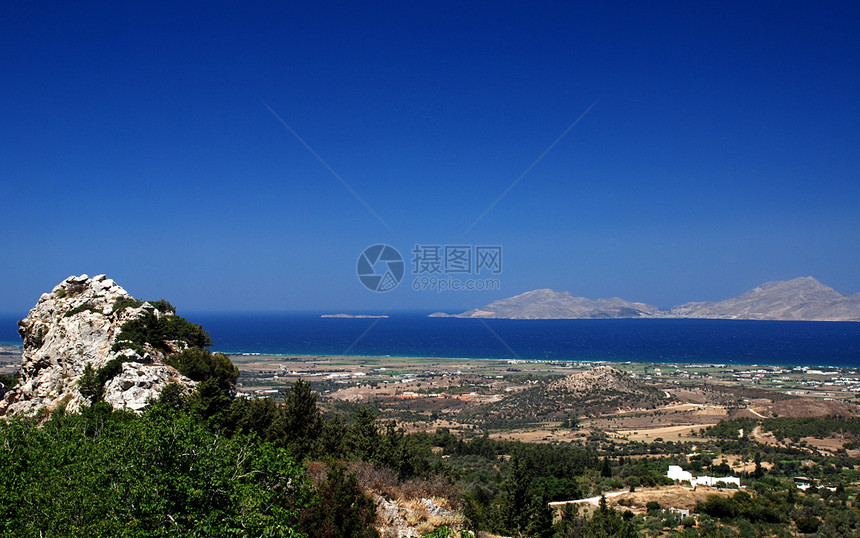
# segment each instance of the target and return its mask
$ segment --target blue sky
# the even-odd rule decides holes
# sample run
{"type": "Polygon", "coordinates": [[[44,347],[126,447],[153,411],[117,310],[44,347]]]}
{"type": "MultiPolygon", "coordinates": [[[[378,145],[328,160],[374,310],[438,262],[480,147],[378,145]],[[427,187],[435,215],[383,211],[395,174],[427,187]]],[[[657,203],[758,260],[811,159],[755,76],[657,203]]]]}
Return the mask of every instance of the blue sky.
{"type": "Polygon", "coordinates": [[[860,293],[860,4],[855,2],[433,3],[417,7],[403,3],[267,3],[258,5],[148,2],[132,7],[90,2],[84,7],[38,2],[5,2],[0,9],[0,194],[3,237],[0,248],[0,312],[22,312],[67,275],[107,273],[137,297],[167,297],[182,310],[295,310],[464,309],[544,286],[586,297],[618,296],[663,306],[733,296],[766,281],[811,275],[845,293],[860,293]],[[410,251],[416,245],[501,245],[503,268],[498,291],[433,293],[411,290],[410,251]],[[365,246],[390,243],[407,257],[407,277],[396,290],[380,294],[367,291],[356,278],[355,263],[365,246]],[[275,112],[325,162],[324,166],[271,111],[275,112]],[[535,161],[587,110],[583,118],[535,165],[535,161]],[[382,223],[338,180],[338,176],[382,219],[382,223]],[[479,220],[479,216],[521,176],[521,180],[479,220]]]}

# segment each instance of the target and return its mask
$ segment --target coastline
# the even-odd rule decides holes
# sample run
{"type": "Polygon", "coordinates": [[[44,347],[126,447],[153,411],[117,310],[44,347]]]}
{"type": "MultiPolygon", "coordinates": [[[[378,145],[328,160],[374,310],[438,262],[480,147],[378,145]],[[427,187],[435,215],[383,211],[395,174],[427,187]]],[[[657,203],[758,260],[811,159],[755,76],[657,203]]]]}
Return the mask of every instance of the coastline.
{"type": "Polygon", "coordinates": [[[536,364],[552,365],[570,368],[604,365],[616,367],[627,365],[656,365],[691,368],[785,368],[789,369],[800,368],[823,368],[860,371],[860,364],[853,366],[834,364],[792,364],[759,362],[695,361],[687,362],[672,360],[619,359],[615,360],[607,359],[559,358],[497,357],[434,356],[399,354],[363,354],[287,353],[245,352],[228,351],[213,348],[212,352],[220,352],[231,357],[284,359],[295,359],[299,361],[318,362],[347,361],[373,361],[382,360],[432,363],[437,362],[493,361],[511,364],[536,364]]]}

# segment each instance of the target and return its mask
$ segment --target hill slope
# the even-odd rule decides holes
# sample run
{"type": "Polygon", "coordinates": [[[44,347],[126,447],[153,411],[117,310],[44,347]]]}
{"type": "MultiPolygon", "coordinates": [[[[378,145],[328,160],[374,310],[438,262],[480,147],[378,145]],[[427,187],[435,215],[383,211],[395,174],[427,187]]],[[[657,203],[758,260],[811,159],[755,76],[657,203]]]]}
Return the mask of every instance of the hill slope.
{"type": "Polygon", "coordinates": [[[665,392],[632,378],[628,374],[608,366],[599,366],[589,370],[571,375],[549,383],[533,387],[511,395],[498,402],[486,405],[476,413],[475,419],[483,420],[490,428],[495,425],[508,426],[517,423],[531,423],[552,420],[557,420],[584,415],[609,413],[620,409],[653,408],[666,403],[665,392]]]}

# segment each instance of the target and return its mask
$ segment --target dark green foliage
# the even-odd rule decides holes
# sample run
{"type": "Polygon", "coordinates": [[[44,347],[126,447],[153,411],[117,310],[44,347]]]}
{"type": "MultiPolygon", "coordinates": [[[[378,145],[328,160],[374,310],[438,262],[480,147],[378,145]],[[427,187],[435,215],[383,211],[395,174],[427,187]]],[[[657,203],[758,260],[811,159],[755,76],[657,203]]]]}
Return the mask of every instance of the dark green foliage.
{"type": "Polygon", "coordinates": [[[311,536],[322,538],[339,538],[343,537],[366,538],[374,538],[380,535],[372,526],[376,518],[376,506],[373,500],[361,492],[354,474],[349,472],[340,464],[332,464],[327,473],[327,479],[315,488],[314,503],[302,513],[301,528],[311,536]]]}
{"type": "Polygon", "coordinates": [[[281,450],[247,436],[224,437],[213,432],[194,417],[158,406],[140,417],[125,412],[111,412],[107,404],[99,404],[78,415],[55,414],[42,429],[25,419],[0,423],[0,504],[0,533],[7,536],[295,536],[300,512],[310,504],[310,490],[298,466],[281,450]]]}
{"type": "Polygon", "coordinates": [[[208,419],[212,419],[214,425],[222,422],[222,416],[228,409],[232,401],[229,392],[213,377],[199,383],[194,391],[189,398],[188,402],[192,410],[204,418],[208,419]]]}
{"type": "Polygon", "coordinates": [[[732,499],[717,495],[709,495],[706,501],[697,503],[696,507],[696,511],[717,518],[732,518],[737,516],[738,508],[736,503],[732,499]]]}
{"type": "Polygon", "coordinates": [[[75,315],[86,311],[97,312],[101,312],[101,310],[88,302],[85,302],[75,308],[71,309],[64,314],[64,317],[71,317],[75,315]]]}
{"type": "Polygon", "coordinates": [[[104,384],[98,380],[98,372],[93,368],[91,364],[86,364],[82,375],[78,382],[78,387],[80,394],[92,404],[102,399],[104,392],[104,384]]]}
{"type": "MultiPolygon", "coordinates": [[[[127,308],[137,308],[143,305],[145,301],[138,300],[130,297],[123,298],[120,298],[115,301],[112,308],[112,313],[127,308]]],[[[162,298],[156,301],[146,301],[156,309],[163,313],[175,314],[176,308],[168,301],[162,298]]]]}
{"type": "MultiPolygon", "coordinates": [[[[443,525],[421,535],[421,538],[453,538],[457,535],[455,531],[446,525],[443,525]]],[[[469,537],[474,538],[475,534],[467,530],[463,530],[459,534],[460,538],[467,538],[469,537]]]]}
{"type": "Polygon", "coordinates": [[[182,374],[197,382],[202,382],[214,378],[220,386],[233,385],[239,374],[238,368],[234,365],[227,356],[222,353],[215,353],[199,347],[192,347],[184,350],[181,353],[169,356],[165,359],[166,363],[174,367],[182,374]]]}
{"type": "Polygon", "coordinates": [[[622,538],[632,538],[640,536],[633,523],[629,520],[624,519],[620,512],[607,506],[605,499],[602,496],[598,510],[595,511],[591,519],[584,522],[581,531],[582,538],[601,538],[605,537],[622,538]]]}
{"type": "Polygon", "coordinates": [[[147,301],[155,308],[159,311],[163,313],[175,314],[176,309],[170,302],[163,298],[155,301],[147,301]]]}
{"type": "Polygon", "coordinates": [[[706,428],[703,433],[707,436],[725,439],[739,439],[739,430],[743,429],[745,437],[754,429],[758,422],[755,419],[741,418],[742,419],[722,420],[716,425],[706,428]]]}
{"type": "Polygon", "coordinates": [[[131,297],[124,297],[116,300],[112,307],[112,312],[116,312],[128,308],[137,308],[143,305],[143,301],[138,300],[131,297]]]}
{"type": "Polygon", "coordinates": [[[762,420],[762,430],[773,432],[778,439],[807,437],[824,438],[834,434],[860,437],[860,417],[828,417],[826,418],[770,418],[762,420]]]}
{"type": "Polygon", "coordinates": [[[805,516],[798,518],[795,522],[799,532],[809,534],[815,533],[818,529],[821,523],[821,522],[817,517],[811,516],[805,516]]]}
{"type": "Polygon", "coordinates": [[[706,429],[704,435],[726,439],[738,439],[738,429],[743,429],[746,436],[758,423],[762,425],[762,430],[771,432],[779,439],[798,439],[802,437],[808,437],[825,438],[831,435],[851,436],[860,438],[860,417],[846,417],[836,416],[823,418],[792,418],[784,417],[759,420],[751,419],[742,419],[724,420],[717,424],[706,429]]]}
{"type": "Polygon", "coordinates": [[[78,382],[78,386],[80,394],[88,399],[91,405],[103,399],[106,383],[112,379],[122,371],[122,363],[128,362],[128,358],[121,356],[110,361],[96,371],[90,363],[86,364],[82,375],[78,382]]]}
{"type": "Polygon", "coordinates": [[[511,458],[510,473],[503,485],[503,489],[501,505],[501,523],[504,530],[511,533],[523,532],[528,525],[529,519],[528,507],[530,498],[528,494],[532,478],[516,454],[511,458]]]}
{"type": "Polygon", "coordinates": [[[228,408],[231,404],[235,382],[239,374],[238,368],[233,364],[227,356],[221,353],[214,353],[196,346],[184,350],[179,354],[172,355],[164,359],[166,363],[176,368],[182,374],[197,382],[197,388],[191,396],[189,403],[201,416],[219,421],[223,420],[222,414],[227,412],[228,408]]]}
{"type": "Polygon", "coordinates": [[[540,496],[533,499],[531,504],[530,511],[531,516],[526,528],[526,535],[530,537],[539,538],[551,538],[553,535],[553,512],[543,497],[540,496]]]}
{"type": "Polygon", "coordinates": [[[605,478],[612,478],[612,468],[608,458],[604,457],[601,464],[601,476],[605,478]]]}
{"type": "MultiPolygon", "coordinates": [[[[283,405],[278,405],[273,399],[251,399],[239,398],[233,401],[225,411],[221,425],[229,432],[255,433],[264,439],[273,442],[280,447],[287,448],[293,457],[299,461],[312,454],[323,455],[342,456],[342,445],[338,443],[326,447],[324,425],[316,404],[317,396],[310,388],[310,384],[298,379],[285,396],[283,405]]],[[[342,440],[347,427],[341,421],[330,435],[333,439],[342,440]]]]}
{"type": "Polygon", "coordinates": [[[187,347],[207,347],[211,345],[211,340],[207,332],[200,326],[190,322],[180,316],[166,315],[159,317],[151,313],[147,313],[143,318],[131,320],[123,324],[121,331],[111,350],[118,351],[125,349],[133,349],[142,353],[144,344],[149,344],[154,348],[166,352],[170,351],[169,342],[176,342],[187,347]]]}
{"type": "Polygon", "coordinates": [[[18,384],[20,377],[20,372],[16,372],[11,375],[0,373],[0,381],[7,391],[13,388],[18,384]]]}
{"type": "Polygon", "coordinates": [[[310,383],[299,379],[285,395],[284,400],[283,412],[274,427],[278,428],[278,433],[287,439],[286,445],[295,458],[300,461],[312,452],[322,430],[322,419],[317,406],[317,395],[312,391],[310,383]]]}
{"type": "Polygon", "coordinates": [[[729,519],[740,517],[752,522],[773,523],[782,523],[785,519],[784,507],[785,501],[784,497],[771,494],[768,490],[763,489],[755,499],[745,491],[739,491],[730,498],[714,495],[709,495],[706,501],[697,503],[695,511],[720,519],[729,519]]]}
{"type": "Polygon", "coordinates": [[[353,418],[354,422],[348,432],[346,439],[346,443],[347,451],[352,458],[360,460],[374,460],[380,447],[380,434],[376,419],[376,415],[366,407],[359,407],[353,418]]]}
{"type": "Polygon", "coordinates": [[[580,420],[575,416],[571,416],[571,417],[563,419],[560,425],[561,428],[568,428],[575,431],[580,427],[580,420]]]}

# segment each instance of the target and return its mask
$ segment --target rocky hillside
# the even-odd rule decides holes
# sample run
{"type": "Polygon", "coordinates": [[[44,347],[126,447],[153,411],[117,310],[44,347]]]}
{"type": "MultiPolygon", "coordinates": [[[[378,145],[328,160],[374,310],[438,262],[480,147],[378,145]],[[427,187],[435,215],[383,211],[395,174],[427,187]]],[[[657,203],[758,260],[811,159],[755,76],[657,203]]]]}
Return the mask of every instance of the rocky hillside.
{"type": "Polygon", "coordinates": [[[628,374],[608,366],[598,366],[589,370],[515,393],[498,402],[486,405],[476,412],[474,418],[483,418],[488,426],[521,423],[531,423],[590,415],[597,415],[626,409],[653,408],[668,402],[665,392],[632,378],[628,374]]]}
{"type": "Polygon", "coordinates": [[[624,372],[609,366],[598,366],[589,370],[571,375],[552,382],[548,387],[549,392],[564,392],[578,396],[584,396],[593,392],[612,393],[618,393],[630,395],[651,395],[655,390],[637,381],[624,372]]]}
{"type": "Polygon", "coordinates": [[[196,384],[163,361],[166,355],[181,349],[183,344],[174,342],[157,349],[150,345],[115,345],[125,322],[150,317],[160,318],[175,314],[167,301],[151,303],[135,300],[120,286],[103,274],[92,278],[82,275],[69,277],[48,293],[43,294],[26,319],[19,322],[19,332],[23,340],[23,347],[20,384],[0,402],[0,414],[17,414],[32,415],[43,407],[49,412],[61,406],[76,412],[86,400],[79,391],[79,382],[88,366],[96,372],[113,360],[118,372],[104,384],[104,400],[115,407],[139,411],[169,383],[177,382],[190,392],[196,384]]]}

